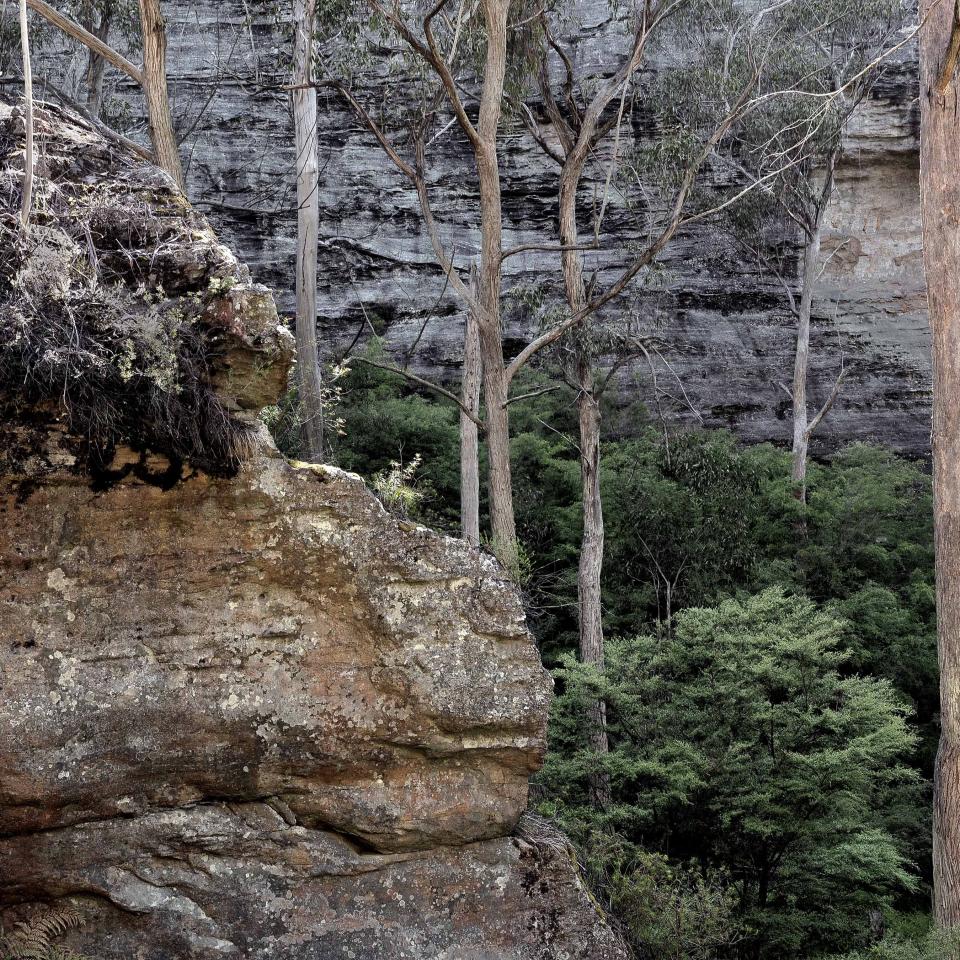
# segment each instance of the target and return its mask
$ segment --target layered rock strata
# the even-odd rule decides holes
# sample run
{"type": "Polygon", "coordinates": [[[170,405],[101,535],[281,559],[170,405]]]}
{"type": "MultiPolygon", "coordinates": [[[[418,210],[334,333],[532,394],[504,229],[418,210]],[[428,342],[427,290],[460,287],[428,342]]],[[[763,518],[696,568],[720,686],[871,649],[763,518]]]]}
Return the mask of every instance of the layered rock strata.
{"type": "MultiPolygon", "coordinates": [[[[828,263],[814,315],[811,360],[811,407],[829,395],[842,361],[847,370],[842,392],[814,442],[820,454],[852,440],[874,440],[915,455],[928,454],[930,394],[929,339],[920,256],[915,47],[906,46],[889,62],[851,132],[824,249],[838,251],[828,263]]],[[[296,228],[293,140],[283,64],[288,38],[271,11],[246,0],[196,3],[174,0],[165,4],[170,26],[169,68],[178,126],[184,133],[190,193],[252,269],[255,278],[276,290],[281,309],[291,310],[296,228]]],[[[457,379],[463,341],[463,311],[438,269],[420,220],[416,198],[371,137],[332,93],[320,97],[321,226],[319,318],[327,359],[335,359],[359,335],[360,344],[375,330],[398,355],[410,354],[416,370],[443,379],[457,379]]],[[[665,403],[671,418],[733,429],[746,440],[790,442],[789,398],[780,385],[792,380],[793,322],[779,281],[757,269],[707,222],[684,229],[664,254],[658,283],[617,300],[615,315],[639,317],[640,328],[663,341],[662,383],[680,379],[689,402],[665,403]]],[[[555,241],[556,169],[520,128],[505,132],[502,156],[506,246],[555,241]]],[[[478,252],[476,183],[465,142],[453,126],[431,144],[428,156],[433,207],[445,239],[463,265],[478,252]]],[[[559,263],[549,252],[531,250],[504,263],[504,290],[512,294],[506,320],[507,354],[515,353],[541,319],[525,306],[534,297],[560,290],[559,263]]],[[[607,0],[576,3],[572,21],[580,38],[575,54],[578,73],[603,75],[619,47],[614,7],[607,0]]],[[[613,195],[600,239],[604,253],[586,255],[601,284],[615,276],[646,229],[646,219],[613,195]]],[[[651,378],[644,362],[625,367],[617,378],[619,402],[646,401],[653,411],[651,378]]],[[[649,123],[638,109],[624,133],[624,151],[649,142],[649,123]]],[[[584,178],[584,209],[603,188],[603,165],[584,178]]],[[[360,97],[379,110],[381,91],[355,76],[360,97]]],[[[724,185],[729,175],[720,169],[705,172],[703,186],[724,185]]],[[[60,57],[54,65],[64,84],[80,81],[82,70],[65,71],[60,57]]],[[[133,95],[121,81],[119,104],[133,95]]]]}

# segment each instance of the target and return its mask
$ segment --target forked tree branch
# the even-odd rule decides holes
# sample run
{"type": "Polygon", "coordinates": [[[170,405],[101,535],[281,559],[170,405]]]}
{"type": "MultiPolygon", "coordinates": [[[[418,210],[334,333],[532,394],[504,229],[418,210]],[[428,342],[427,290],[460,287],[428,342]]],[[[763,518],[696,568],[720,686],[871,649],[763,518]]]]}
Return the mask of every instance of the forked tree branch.
{"type": "MultiPolygon", "coordinates": [[[[563,321],[530,342],[508,365],[506,375],[508,383],[524,365],[537,353],[559,339],[568,331],[580,323],[622,292],[639,272],[654,261],[672,239],[682,223],[682,213],[698,172],[714,149],[741,115],[749,101],[749,94],[757,79],[756,73],[744,88],[733,108],[717,127],[693,162],[688,167],[675,198],[670,218],[655,241],[650,244],[621,274],[604,292],[563,321]]],[[[586,115],[583,129],[587,128],[586,115]]]]}
{"type": "Polygon", "coordinates": [[[443,8],[449,0],[441,0],[428,14],[424,22],[424,27],[427,43],[425,44],[418,38],[400,16],[385,7],[377,0],[367,0],[368,6],[387,21],[400,35],[412,50],[432,67],[441,81],[447,97],[461,127],[475,149],[482,149],[481,138],[476,128],[470,120],[457,90],[456,83],[448,65],[437,48],[432,32],[432,20],[443,8]]]}

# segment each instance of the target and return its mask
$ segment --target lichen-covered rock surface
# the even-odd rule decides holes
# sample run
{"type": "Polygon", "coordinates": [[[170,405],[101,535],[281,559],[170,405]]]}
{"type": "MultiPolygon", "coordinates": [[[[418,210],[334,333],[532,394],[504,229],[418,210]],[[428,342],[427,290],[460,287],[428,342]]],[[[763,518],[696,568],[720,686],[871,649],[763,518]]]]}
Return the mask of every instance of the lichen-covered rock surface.
{"type": "MultiPolygon", "coordinates": [[[[216,399],[197,415],[232,417],[247,431],[243,461],[210,471],[127,430],[125,395],[118,395],[115,428],[95,459],[70,407],[0,389],[0,914],[6,926],[72,904],[86,923],[65,933],[64,944],[99,960],[210,958],[536,960],[627,956],[581,885],[564,845],[515,830],[527,803],[527,780],[542,758],[550,683],[527,632],[518,596],[492,557],[389,515],[358,478],[330,468],[291,463],[278,456],[254,417],[284,386],[291,350],[268,293],[257,286],[165,179],[60,111],[44,110],[50,160],[40,177],[41,196],[135,196],[147,216],[165,223],[160,251],[132,243],[113,276],[110,252],[67,204],[39,217],[36,237],[82,237],[54,305],[74,319],[107,288],[144,299],[130,320],[175,314],[205,346],[202,384],[216,399]],[[152,258],[160,276],[133,277],[152,258]]],[[[3,176],[16,183],[16,112],[0,104],[0,140],[7,137],[3,176]]],[[[23,259],[4,275],[9,303],[25,283],[23,259]]],[[[118,340],[92,337],[108,369],[118,340]]],[[[157,397],[177,387],[157,381],[157,397]]]]}

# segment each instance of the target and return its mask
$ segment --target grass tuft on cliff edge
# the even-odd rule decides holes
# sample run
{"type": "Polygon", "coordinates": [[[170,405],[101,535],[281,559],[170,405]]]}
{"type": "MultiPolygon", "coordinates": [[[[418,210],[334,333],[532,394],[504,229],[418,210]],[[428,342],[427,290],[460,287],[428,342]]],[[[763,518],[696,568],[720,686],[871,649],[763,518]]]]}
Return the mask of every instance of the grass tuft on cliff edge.
{"type": "Polygon", "coordinates": [[[17,219],[22,171],[23,120],[18,109],[0,102],[0,329],[0,398],[9,416],[37,407],[54,409],[80,443],[86,467],[95,473],[107,468],[119,444],[155,452],[216,474],[231,474],[252,448],[251,427],[215,389],[213,368],[224,346],[212,313],[233,285],[249,281],[239,265],[161,171],[113,147],[57,109],[43,106],[37,113],[38,134],[45,146],[37,169],[34,208],[29,232],[24,234],[17,219]]]}

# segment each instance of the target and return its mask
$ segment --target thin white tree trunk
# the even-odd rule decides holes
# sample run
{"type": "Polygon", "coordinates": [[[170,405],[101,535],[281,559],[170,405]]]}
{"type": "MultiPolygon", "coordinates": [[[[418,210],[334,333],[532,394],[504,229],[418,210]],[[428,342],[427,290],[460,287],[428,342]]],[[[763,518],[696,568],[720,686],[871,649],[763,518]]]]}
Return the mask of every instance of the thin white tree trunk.
{"type": "MultiPolygon", "coordinates": [[[[479,433],[477,423],[461,411],[460,418],[460,429],[461,515],[462,537],[475,546],[480,544],[480,487],[479,464],[479,433]]],[[[478,321],[472,311],[468,309],[465,324],[465,342],[461,392],[461,400],[464,406],[475,415],[479,413],[482,368],[478,321]]],[[[476,291],[476,282],[471,287],[476,291]]]]}
{"type": "Polygon", "coordinates": [[[294,29],[293,101],[296,154],[298,226],[296,272],[296,334],[298,381],[305,428],[305,457],[315,462],[322,461],[324,452],[322,386],[317,337],[317,261],[319,226],[319,207],[318,198],[319,178],[316,89],[311,85],[315,7],[315,0],[295,0],[294,29]]]}
{"type": "Polygon", "coordinates": [[[821,228],[818,222],[805,247],[802,274],[802,289],[798,309],[794,371],[792,392],[793,407],[792,478],[797,498],[806,503],[806,481],[809,441],[809,416],[807,398],[807,385],[809,366],[810,332],[813,296],[819,262],[821,241],[821,228]]]}
{"type": "Polygon", "coordinates": [[[833,192],[835,170],[840,150],[839,142],[827,157],[823,183],[816,200],[804,253],[801,282],[801,295],[798,307],[796,346],[792,394],[793,411],[792,479],[795,487],[795,494],[802,503],[806,504],[806,481],[810,439],[815,423],[819,422],[833,398],[827,402],[812,424],[809,415],[807,395],[807,385],[809,373],[811,319],[813,299],[819,272],[823,223],[833,192]]]}
{"type": "Polygon", "coordinates": [[[32,201],[34,168],[34,118],[32,76],[29,36],[28,12],[26,0],[20,0],[19,10],[20,32],[24,81],[25,123],[26,136],[25,140],[24,169],[20,217],[23,230],[28,231],[32,201]]]}
{"type": "Polygon", "coordinates": [[[960,928],[960,224],[957,177],[960,166],[960,117],[957,106],[960,84],[954,73],[960,28],[952,4],[921,0],[920,16],[927,28],[921,32],[920,56],[921,156],[920,176],[924,258],[933,341],[933,478],[936,558],[937,624],[940,677],[940,740],[934,775],[933,871],[935,920],[943,928],[960,928]]]}

